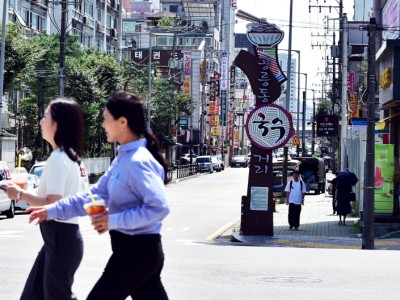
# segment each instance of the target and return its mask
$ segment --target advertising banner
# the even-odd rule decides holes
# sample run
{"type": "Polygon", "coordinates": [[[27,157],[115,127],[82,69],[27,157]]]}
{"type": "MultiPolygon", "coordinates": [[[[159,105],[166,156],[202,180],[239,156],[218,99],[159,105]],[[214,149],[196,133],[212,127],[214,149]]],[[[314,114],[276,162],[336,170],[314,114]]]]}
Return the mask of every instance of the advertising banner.
{"type": "Polygon", "coordinates": [[[186,77],[185,79],[184,77],[183,86],[183,93],[186,94],[190,94],[191,92],[191,81],[190,77],[186,77]]]}
{"type": "Polygon", "coordinates": [[[186,76],[190,76],[191,74],[191,52],[183,52],[183,63],[184,75],[186,76]]]}
{"type": "Polygon", "coordinates": [[[375,213],[382,214],[393,214],[393,200],[394,178],[394,144],[375,144],[375,178],[374,185],[375,207],[375,213]]]}
{"type": "Polygon", "coordinates": [[[382,33],[382,37],[384,40],[391,39],[397,39],[399,36],[399,31],[398,29],[400,25],[400,15],[399,0],[388,0],[385,5],[382,11],[382,21],[384,28],[387,28],[387,30],[383,30],[382,33]]]}
{"type": "Polygon", "coordinates": [[[349,108],[349,109],[351,113],[351,118],[358,118],[359,116],[359,106],[357,98],[357,95],[352,95],[351,97],[350,95],[349,108]]]}
{"type": "Polygon", "coordinates": [[[228,87],[228,53],[224,51],[221,54],[221,80],[220,87],[222,91],[226,91],[228,87]]]}

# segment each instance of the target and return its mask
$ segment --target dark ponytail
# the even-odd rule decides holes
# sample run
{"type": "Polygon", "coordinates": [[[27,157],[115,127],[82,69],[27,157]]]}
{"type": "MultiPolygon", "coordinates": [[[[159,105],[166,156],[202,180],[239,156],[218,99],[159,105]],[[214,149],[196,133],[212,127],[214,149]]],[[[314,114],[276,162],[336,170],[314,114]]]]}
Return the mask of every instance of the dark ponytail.
{"type": "Polygon", "coordinates": [[[167,160],[164,157],[162,153],[162,149],[154,135],[148,132],[146,128],[146,124],[144,110],[139,98],[129,92],[123,91],[117,91],[111,95],[107,100],[106,105],[107,110],[110,112],[114,119],[117,119],[124,116],[127,119],[130,130],[139,136],[143,136],[147,141],[147,148],[153,156],[161,165],[164,169],[165,174],[164,179],[165,184],[172,180],[168,175],[168,169],[169,165],[167,160]]]}
{"type": "Polygon", "coordinates": [[[169,165],[168,161],[164,158],[162,151],[162,149],[159,144],[159,143],[154,135],[150,133],[146,130],[144,130],[143,135],[146,138],[147,142],[147,148],[149,151],[159,163],[163,166],[165,174],[164,184],[165,182],[165,184],[171,181],[171,179],[168,175],[168,171],[169,165]]]}

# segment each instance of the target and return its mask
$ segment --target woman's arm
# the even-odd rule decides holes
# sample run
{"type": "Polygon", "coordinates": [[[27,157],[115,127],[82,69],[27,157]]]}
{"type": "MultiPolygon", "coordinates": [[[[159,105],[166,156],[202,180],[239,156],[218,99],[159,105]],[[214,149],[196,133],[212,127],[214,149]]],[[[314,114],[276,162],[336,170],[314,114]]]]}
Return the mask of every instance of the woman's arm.
{"type": "Polygon", "coordinates": [[[59,200],[64,197],[62,195],[50,194],[46,196],[41,196],[35,195],[24,190],[15,184],[10,182],[5,187],[5,191],[10,199],[22,200],[33,206],[41,206],[53,203],[59,200]]]}

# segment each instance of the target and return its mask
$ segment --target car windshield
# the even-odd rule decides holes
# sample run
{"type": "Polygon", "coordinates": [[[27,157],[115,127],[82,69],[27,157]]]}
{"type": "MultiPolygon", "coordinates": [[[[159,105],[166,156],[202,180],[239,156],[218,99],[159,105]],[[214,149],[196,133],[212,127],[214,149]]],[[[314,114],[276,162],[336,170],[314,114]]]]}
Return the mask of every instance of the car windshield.
{"type": "Polygon", "coordinates": [[[201,158],[197,158],[196,162],[199,163],[206,163],[210,162],[210,158],[206,157],[199,157],[201,158]]]}
{"type": "Polygon", "coordinates": [[[244,161],[245,159],[245,157],[243,156],[235,156],[234,155],[233,160],[238,161],[244,161]]]}
{"type": "Polygon", "coordinates": [[[33,168],[31,172],[32,173],[35,175],[38,175],[36,176],[41,177],[42,174],[44,169],[44,166],[37,166],[33,168]]]}

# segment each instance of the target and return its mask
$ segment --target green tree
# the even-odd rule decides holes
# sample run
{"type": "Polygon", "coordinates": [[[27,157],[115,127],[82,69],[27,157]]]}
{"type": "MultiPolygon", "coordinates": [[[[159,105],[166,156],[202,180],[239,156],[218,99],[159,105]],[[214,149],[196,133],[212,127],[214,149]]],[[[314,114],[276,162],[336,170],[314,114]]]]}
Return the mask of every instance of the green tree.
{"type": "Polygon", "coordinates": [[[316,112],[316,115],[324,115],[329,114],[329,111],[331,106],[331,102],[329,100],[325,99],[322,99],[318,104],[316,112]]]}
{"type": "MultiPolygon", "coordinates": [[[[6,26],[5,53],[4,70],[4,91],[8,91],[12,88],[16,87],[21,84],[26,76],[29,72],[29,69],[33,67],[35,61],[41,57],[42,53],[39,48],[34,45],[31,45],[25,36],[21,27],[14,23],[8,23],[6,26]]],[[[1,38],[1,31],[0,36],[1,38]]]]}
{"type": "Polygon", "coordinates": [[[170,27],[174,26],[174,18],[170,17],[164,17],[162,18],[158,21],[157,26],[161,27],[165,27],[169,26],[170,27]]]}

